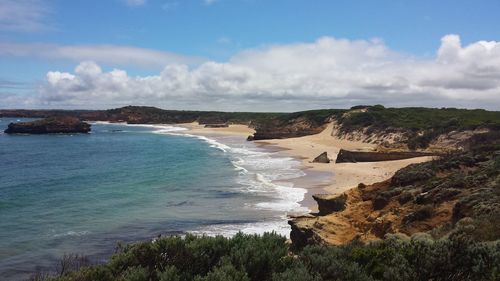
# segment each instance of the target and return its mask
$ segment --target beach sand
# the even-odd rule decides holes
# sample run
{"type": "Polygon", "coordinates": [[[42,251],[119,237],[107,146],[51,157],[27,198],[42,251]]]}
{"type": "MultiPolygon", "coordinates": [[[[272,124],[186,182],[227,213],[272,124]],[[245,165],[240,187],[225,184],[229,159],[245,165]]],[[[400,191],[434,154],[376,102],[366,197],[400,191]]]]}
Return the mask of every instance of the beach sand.
{"type": "MultiPolygon", "coordinates": [[[[410,164],[423,162],[432,160],[432,157],[422,157],[392,161],[353,163],[335,163],[336,156],[341,148],[349,150],[373,150],[377,145],[356,141],[344,140],[332,135],[334,125],[330,124],[324,131],[319,134],[301,137],[284,139],[276,139],[254,142],[265,147],[284,150],[285,153],[302,160],[303,165],[305,172],[310,174],[304,179],[300,179],[300,186],[304,187],[309,190],[302,204],[313,211],[317,208],[315,203],[312,199],[312,194],[321,193],[340,194],[351,188],[356,187],[359,183],[370,184],[386,180],[391,177],[398,170],[410,164]],[[324,163],[312,163],[313,158],[326,151],[331,161],[329,164],[324,163]],[[318,176],[319,180],[315,180],[315,175],[324,175],[328,173],[330,179],[325,181],[324,176],[318,176]]],[[[231,125],[226,128],[206,128],[196,123],[190,123],[181,125],[188,128],[190,133],[203,135],[214,134],[224,134],[235,135],[245,137],[254,133],[254,130],[244,125],[231,125]]]]}
{"type": "Polygon", "coordinates": [[[331,172],[333,173],[331,181],[328,185],[324,187],[326,193],[337,194],[342,193],[351,188],[356,187],[359,183],[370,184],[388,179],[398,170],[410,164],[430,161],[433,157],[421,157],[392,161],[371,162],[357,163],[335,163],[336,157],[340,149],[355,150],[371,150],[375,149],[376,145],[357,141],[344,140],[332,135],[334,125],[330,124],[324,131],[319,134],[295,138],[258,141],[256,142],[268,145],[274,145],[286,149],[286,152],[293,156],[300,157],[305,168],[320,171],[331,172]],[[324,163],[312,163],[313,158],[326,151],[331,161],[329,164],[324,163]]]}
{"type": "Polygon", "coordinates": [[[189,123],[177,124],[188,129],[189,129],[189,133],[194,134],[202,135],[217,134],[221,134],[238,136],[242,136],[246,139],[249,135],[253,135],[256,131],[252,129],[245,125],[230,125],[229,127],[219,128],[205,128],[204,125],[200,125],[196,122],[192,122],[194,123],[189,123]]]}

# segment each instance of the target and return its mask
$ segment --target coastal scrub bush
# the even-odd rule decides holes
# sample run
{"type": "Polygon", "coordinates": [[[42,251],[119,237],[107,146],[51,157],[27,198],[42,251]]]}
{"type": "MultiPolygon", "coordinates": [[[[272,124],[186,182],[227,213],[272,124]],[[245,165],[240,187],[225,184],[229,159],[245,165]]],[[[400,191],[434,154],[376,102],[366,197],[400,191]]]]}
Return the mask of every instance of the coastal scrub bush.
{"type": "Polygon", "coordinates": [[[406,225],[411,223],[415,221],[421,221],[429,218],[432,217],[433,213],[434,213],[434,209],[432,205],[424,205],[419,208],[413,212],[403,218],[402,222],[406,225]]]}
{"type": "Polygon", "coordinates": [[[390,181],[393,186],[403,186],[408,185],[427,180],[433,177],[435,173],[428,165],[420,164],[412,164],[408,166],[397,171],[390,181]]]}
{"type": "Polygon", "coordinates": [[[60,276],[43,278],[39,276],[37,280],[72,281],[103,281],[107,280],[134,281],[231,281],[316,281],[329,280],[348,281],[390,281],[407,280],[411,281],[430,280],[440,281],[451,280],[500,280],[500,241],[497,234],[496,240],[489,242],[482,242],[475,240],[474,232],[476,225],[473,220],[464,220],[446,237],[436,240],[428,234],[415,234],[411,237],[400,234],[388,234],[384,239],[366,243],[356,241],[340,246],[310,245],[299,251],[292,252],[285,238],[276,234],[252,235],[238,234],[232,238],[216,237],[198,237],[190,235],[183,237],[166,237],[157,239],[153,242],[145,242],[128,245],[111,257],[109,262],[101,265],[87,266],[73,272],[66,272],[60,276]],[[201,258],[209,258],[204,263],[201,258]]]}
{"type": "Polygon", "coordinates": [[[414,198],[413,193],[409,191],[405,191],[399,196],[398,197],[398,203],[399,201],[400,205],[404,205],[404,204],[413,200],[414,198]]]}
{"type": "Polygon", "coordinates": [[[373,133],[379,133],[399,132],[406,137],[406,143],[409,149],[424,149],[428,147],[432,141],[441,135],[454,131],[473,130],[479,128],[486,128],[497,131],[500,127],[500,111],[470,110],[451,108],[420,108],[416,107],[400,108],[387,108],[378,105],[376,106],[357,106],[350,109],[364,109],[366,110],[351,112],[338,119],[340,125],[340,132],[347,133],[363,130],[368,134],[373,133]]]}

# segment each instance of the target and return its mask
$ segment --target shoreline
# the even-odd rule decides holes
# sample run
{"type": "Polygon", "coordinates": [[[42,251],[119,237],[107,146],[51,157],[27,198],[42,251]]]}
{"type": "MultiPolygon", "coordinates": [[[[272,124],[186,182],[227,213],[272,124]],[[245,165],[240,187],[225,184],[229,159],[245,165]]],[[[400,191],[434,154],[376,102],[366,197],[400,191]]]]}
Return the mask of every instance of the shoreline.
{"type": "Polygon", "coordinates": [[[429,161],[434,158],[430,156],[426,156],[400,160],[372,162],[348,163],[335,163],[336,157],[340,149],[370,151],[376,148],[376,144],[340,139],[335,136],[333,125],[329,124],[324,131],[318,134],[301,137],[284,139],[276,139],[260,141],[255,142],[284,148],[286,153],[301,158],[303,166],[307,169],[332,173],[329,183],[324,189],[326,193],[334,195],[340,194],[345,192],[361,183],[367,184],[367,185],[386,180],[393,176],[396,171],[411,164],[429,161]],[[331,163],[312,163],[313,159],[324,152],[327,152],[331,163]]]}
{"type": "MultiPolygon", "coordinates": [[[[293,183],[293,188],[301,188],[307,191],[301,201],[297,202],[301,207],[305,207],[311,212],[315,212],[318,210],[318,206],[312,197],[313,194],[321,193],[325,193],[324,187],[327,187],[332,176],[332,172],[326,171],[322,171],[311,169],[303,164],[304,158],[300,155],[293,154],[289,153],[288,148],[279,145],[275,145],[262,141],[254,141],[253,143],[258,147],[270,152],[279,152],[283,155],[290,157],[301,163],[300,169],[305,175],[300,177],[287,180],[285,181],[293,183]]],[[[190,134],[205,136],[222,135],[240,137],[244,138],[241,140],[245,142],[247,137],[256,131],[245,125],[229,125],[229,127],[215,128],[206,128],[203,126],[195,122],[191,123],[175,124],[178,126],[188,129],[186,132],[190,134]]],[[[290,216],[295,212],[290,212],[290,216]]],[[[302,212],[297,212],[297,214],[302,214],[302,212]]],[[[279,180],[275,182],[279,184],[279,180]]]]}
{"type": "MultiPolygon", "coordinates": [[[[333,124],[329,124],[324,131],[319,134],[293,138],[254,141],[254,143],[266,149],[272,149],[280,151],[302,162],[301,170],[307,175],[291,180],[295,186],[303,188],[307,190],[303,200],[297,203],[313,212],[317,211],[317,203],[313,200],[312,195],[320,193],[325,193],[335,195],[341,194],[355,187],[360,183],[371,184],[389,179],[398,170],[411,164],[424,162],[432,160],[431,156],[420,157],[401,160],[357,163],[335,163],[335,159],[340,149],[357,150],[374,150],[377,145],[363,142],[340,139],[334,135],[333,124]],[[313,158],[326,151],[331,163],[312,163],[313,158]]],[[[222,128],[205,128],[197,123],[177,124],[188,129],[189,133],[202,135],[213,134],[231,135],[245,137],[252,135],[255,131],[245,125],[232,125],[222,128]]]]}

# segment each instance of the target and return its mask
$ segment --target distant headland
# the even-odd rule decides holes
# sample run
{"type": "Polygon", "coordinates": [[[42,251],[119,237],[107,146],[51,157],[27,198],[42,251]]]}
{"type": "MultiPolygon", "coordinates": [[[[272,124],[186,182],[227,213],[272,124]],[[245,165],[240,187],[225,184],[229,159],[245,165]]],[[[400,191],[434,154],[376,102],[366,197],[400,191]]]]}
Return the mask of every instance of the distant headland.
{"type": "Polygon", "coordinates": [[[10,123],[7,128],[4,132],[7,134],[53,134],[60,133],[64,134],[77,133],[89,133],[91,129],[91,125],[85,122],[80,121],[78,118],[70,116],[52,116],[44,119],[27,122],[10,123]]]}

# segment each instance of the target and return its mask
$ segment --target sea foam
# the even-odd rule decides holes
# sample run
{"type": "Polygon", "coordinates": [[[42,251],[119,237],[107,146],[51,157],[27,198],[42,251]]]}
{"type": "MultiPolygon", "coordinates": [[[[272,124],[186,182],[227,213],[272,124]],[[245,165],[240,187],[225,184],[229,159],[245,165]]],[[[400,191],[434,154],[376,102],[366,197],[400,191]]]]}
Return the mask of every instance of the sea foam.
{"type": "Polygon", "coordinates": [[[309,209],[300,205],[307,191],[306,189],[294,186],[293,180],[306,175],[300,168],[300,161],[277,152],[271,152],[244,141],[218,137],[211,137],[189,134],[186,128],[168,125],[130,124],[128,126],[153,128],[153,133],[196,138],[207,143],[211,147],[219,150],[229,158],[237,173],[238,192],[251,193],[264,198],[262,202],[248,204],[244,207],[277,212],[277,216],[265,221],[239,224],[215,225],[206,226],[189,232],[210,235],[223,235],[230,236],[240,231],[245,233],[256,234],[272,230],[288,237],[290,230],[287,221],[287,213],[307,213],[309,209]]]}

